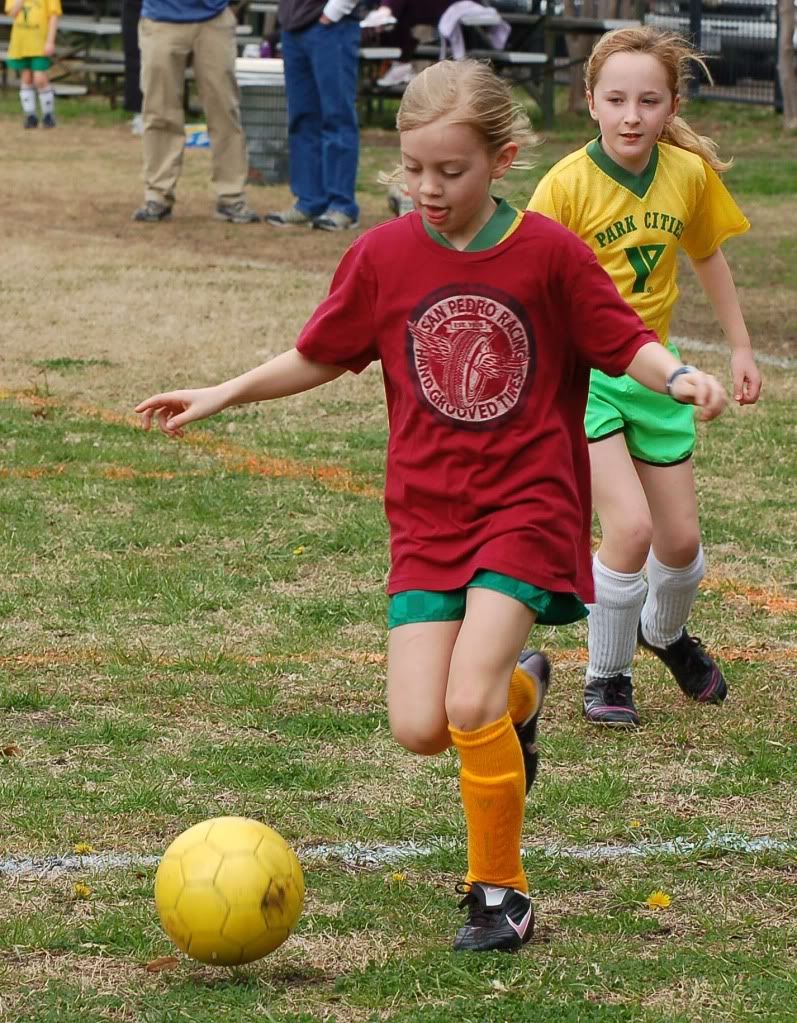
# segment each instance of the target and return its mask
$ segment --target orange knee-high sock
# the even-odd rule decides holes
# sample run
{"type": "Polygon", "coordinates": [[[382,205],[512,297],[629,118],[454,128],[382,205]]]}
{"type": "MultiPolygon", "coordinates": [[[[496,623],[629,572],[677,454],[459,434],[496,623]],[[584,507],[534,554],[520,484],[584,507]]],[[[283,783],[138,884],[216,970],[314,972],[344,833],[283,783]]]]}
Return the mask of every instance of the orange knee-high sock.
{"type": "Polygon", "coordinates": [[[538,708],[541,701],[541,686],[535,677],[529,674],[517,665],[513,671],[510,683],[508,697],[508,711],[513,724],[520,724],[530,717],[538,708]]]}
{"type": "Polygon", "coordinates": [[[460,785],[468,832],[468,871],[466,880],[513,888],[526,892],[528,888],[520,856],[520,845],[525,799],[524,769],[520,744],[508,712],[501,719],[472,731],[462,731],[450,725],[449,730],[461,760],[460,785]]]}

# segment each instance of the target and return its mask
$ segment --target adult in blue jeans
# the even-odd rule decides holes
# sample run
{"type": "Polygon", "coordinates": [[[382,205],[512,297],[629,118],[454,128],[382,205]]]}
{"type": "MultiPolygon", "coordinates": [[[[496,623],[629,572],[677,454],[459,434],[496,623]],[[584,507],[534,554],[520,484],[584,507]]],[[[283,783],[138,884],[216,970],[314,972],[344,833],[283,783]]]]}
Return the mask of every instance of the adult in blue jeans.
{"type": "Polygon", "coordinates": [[[278,14],[281,26],[289,125],[290,183],[296,201],[289,209],[267,215],[267,222],[281,226],[309,226],[330,232],[357,227],[359,210],[354,196],[359,152],[359,131],[356,109],[360,29],[358,19],[352,15],[357,0],[280,0],[278,14]]]}

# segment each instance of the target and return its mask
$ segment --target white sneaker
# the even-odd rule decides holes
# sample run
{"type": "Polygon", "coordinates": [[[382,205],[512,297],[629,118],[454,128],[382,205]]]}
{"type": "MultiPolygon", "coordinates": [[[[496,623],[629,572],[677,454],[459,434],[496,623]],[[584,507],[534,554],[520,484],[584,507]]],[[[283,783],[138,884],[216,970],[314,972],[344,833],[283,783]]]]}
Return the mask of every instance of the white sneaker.
{"type": "Polygon", "coordinates": [[[381,88],[386,88],[402,86],[408,84],[415,76],[415,72],[412,64],[408,62],[406,63],[394,62],[385,74],[376,81],[376,85],[381,88]]]}
{"type": "Polygon", "coordinates": [[[373,29],[386,28],[394,26],[397,20],[391,12],[378,8],[371,11],[360,23],[361,29],[373,29]]]}
{"type": "Polygon", "coordinates": [[[313,228],[326,231],[341,231],[351,229],[355,229],[359,227],[359,222],[346,214],[342,211],[338,210],[331,210],[317,217],[313,221],[313,228]]]}
{"type": "Polygon", "coordinates": [[[144,134],[144,126],[143,115],[140,113],[135,113],[130,123],[130,130],[133,135],[140,136],[144,134]]]}

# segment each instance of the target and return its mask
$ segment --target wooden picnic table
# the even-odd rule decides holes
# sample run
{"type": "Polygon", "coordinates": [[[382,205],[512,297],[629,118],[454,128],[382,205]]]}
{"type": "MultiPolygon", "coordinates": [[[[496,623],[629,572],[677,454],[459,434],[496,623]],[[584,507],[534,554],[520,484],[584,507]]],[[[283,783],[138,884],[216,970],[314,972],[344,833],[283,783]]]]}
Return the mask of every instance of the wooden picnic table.
{"type": "MultiPolygon", "coordinates": [[[[511,26],[512,31],[504,51],[486,49],[482,46],[468,46],[469,55],[492,60],[498,65],[523,67],[522,83],[539,104],[543,115],[543,127],[550,128],[554,123],[555,71],[584,62],[582,57],[563,62],[557,60],[558,41],[565,35],[599,36],[614,29],[639,26],[640,21],[631,19],[609,19],[550,15],[544,12],[540,13],[505,12],[499,11],[500,17],[511,26]],[[536,60],[522,60],[522,54],[538,56],[536,60]]],[[[466,16],[461,23],[469,27],[471,39],[478,38],[481,43],[488,41],[478,23],[470,24],[466,16]]]]}
{"type": "MultiPolygon", "coordinates": [[[[640,25],[638,20],[559,16],[544,13],[530,13],[497,11],[499,17],[511,26],[512,31],[504,51],[491,48],[482,18],[463,18],[462,23],[467,28],[466,43],[468,55],[491,60],[499,70],[524,86],[537,101],[542,111],[544,128],[551,128],[554,122],[555,72],[582,62],[583,58],[561,61],[556,60],[559,40],[566,35],[598,36],[615,29],[640,25]]],[[[360,49],[361,60],[372,69],[382,60],[398,59],[398,51],[390,47],[366,46],[360,49]]],[[[250,15],[275,17],[278,5],[274,0],[251,0],[241,5],[250,15]]],[[[419,58],[434,59],[440,50],[433,44],[423,44],[415,52],[419,58]]],[[[364,78],[369,99],[375,90],[375,73],[371,69],[364,78]]]]}

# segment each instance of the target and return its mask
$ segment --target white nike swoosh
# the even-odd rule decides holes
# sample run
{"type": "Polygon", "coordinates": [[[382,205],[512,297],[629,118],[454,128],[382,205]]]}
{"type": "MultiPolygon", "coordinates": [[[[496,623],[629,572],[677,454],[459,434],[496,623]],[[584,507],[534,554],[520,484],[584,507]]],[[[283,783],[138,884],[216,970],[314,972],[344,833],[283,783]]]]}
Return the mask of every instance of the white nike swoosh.
{"type": "Polygon", "coordinates": [[[507,913],[507,921],[520,938],[522,941],[524,937],[532,917],[533,912],[533,908],[531,902],[526,913],[518,925],[517,925],[507,913]]]}

